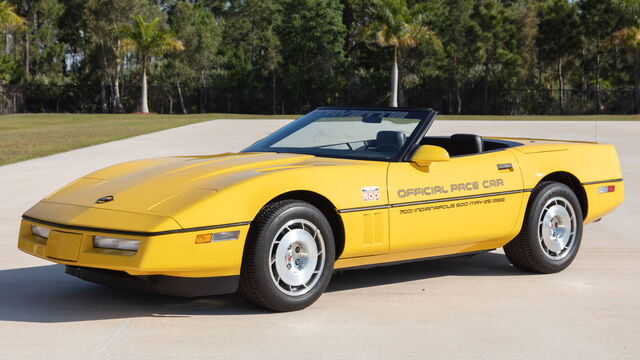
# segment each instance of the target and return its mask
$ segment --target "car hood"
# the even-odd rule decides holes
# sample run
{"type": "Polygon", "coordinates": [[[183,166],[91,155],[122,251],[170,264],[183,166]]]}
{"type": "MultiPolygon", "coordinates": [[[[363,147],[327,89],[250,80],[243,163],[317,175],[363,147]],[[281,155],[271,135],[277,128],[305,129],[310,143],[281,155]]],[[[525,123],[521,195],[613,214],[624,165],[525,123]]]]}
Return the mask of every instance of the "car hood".
{"type": "Polygon", "coordinates": [[[308,155],[265,153],[228,153],[219,155],[159,158],[134,161],[115,165],[98,171],[79,179],[45,198],[43,202],[113,210],[171,216],[171,212],[178,208],[214,195],[219,190],[250,177],[258,176],[262,173],[309,166],[315,166],[319,164],[304,164],[304,161],[315,157],[308,155]]]}

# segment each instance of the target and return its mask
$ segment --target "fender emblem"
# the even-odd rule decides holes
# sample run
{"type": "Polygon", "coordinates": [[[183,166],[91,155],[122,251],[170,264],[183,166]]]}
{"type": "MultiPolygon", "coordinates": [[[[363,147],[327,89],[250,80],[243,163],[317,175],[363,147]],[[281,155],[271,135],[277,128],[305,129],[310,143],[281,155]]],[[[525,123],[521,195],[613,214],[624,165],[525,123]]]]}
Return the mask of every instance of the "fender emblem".
{"type": "Polygon", "coordinates": [[[114,196],[113,195],[109,195],[107,196],[102,197],[98,199],[97,199],[95,203],[98,204],[100,204],[113,201],[114,200],[114,196]]]}

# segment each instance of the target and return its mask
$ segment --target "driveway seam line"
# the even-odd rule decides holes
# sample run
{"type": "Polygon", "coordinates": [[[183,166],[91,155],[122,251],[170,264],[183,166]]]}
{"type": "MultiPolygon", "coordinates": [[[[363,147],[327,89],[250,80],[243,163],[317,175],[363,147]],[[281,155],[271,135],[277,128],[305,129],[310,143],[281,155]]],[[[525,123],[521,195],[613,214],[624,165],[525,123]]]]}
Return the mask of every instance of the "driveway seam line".
{"type": "Polygon", "coordinates": [[[93,358],[93,360],[96,360],[100,358],[106,351],[120,334],[124,329],[124,328],[128,326],[132,319],[128,318],[124,323],[119,326],[108,341],[93,358]]]}

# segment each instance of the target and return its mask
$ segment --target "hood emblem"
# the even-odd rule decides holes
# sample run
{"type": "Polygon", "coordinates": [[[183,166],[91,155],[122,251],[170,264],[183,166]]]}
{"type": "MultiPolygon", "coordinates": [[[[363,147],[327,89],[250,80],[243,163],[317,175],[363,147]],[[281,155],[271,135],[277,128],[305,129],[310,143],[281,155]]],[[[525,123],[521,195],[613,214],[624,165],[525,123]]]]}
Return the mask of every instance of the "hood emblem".
{"type": "Polygon", "coordinates": [[[98,199],[97,199],[95,203],[98,204],[100,204],[113,201],[114,200],[114,196],[113,195],[109,195],[107,196],[102,197],[98,199]]]}

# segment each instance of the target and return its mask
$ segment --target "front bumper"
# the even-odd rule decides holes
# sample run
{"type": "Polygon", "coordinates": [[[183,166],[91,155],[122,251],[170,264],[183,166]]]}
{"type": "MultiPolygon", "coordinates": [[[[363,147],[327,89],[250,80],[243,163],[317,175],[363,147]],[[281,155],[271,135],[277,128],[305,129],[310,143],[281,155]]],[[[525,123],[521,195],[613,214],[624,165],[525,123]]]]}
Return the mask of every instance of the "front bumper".
{"type": "Polygon", "coordinates": [[[22,219],[18,244],[19,249],[32,255],[58,263],[76,267],[113,270],[136,276],[148,276],[157,275],[186,278],[202,278],[239,276],[245,239],[249,226],[245,224],[215,229],[192,231],[150,236],[140,236],[128,234],[120,235],[110,230],[101,231],[97,229],[81,230],[67,228],[61,224],[56,225],[48,222],[34,219],[22,219]],[[141,245],[137,251],[102,249],[93,247],[93,239],[94,235],[117,237],[139,240],[141,245]],[[220,241],[196,244],[195,240],[198,235],[215,233],[219,231],[240,231],[238,240],[220,241]],[[57,234],[57,238],[45,240],[32,234],[31,225],[45,226],[57,234]],[[58,249],[67,246],[73,247],[71,251],[58,249]],[[52,252],[54,246],[59,248],[52,252]]]}
{"type": "Polygon", "coordinates": [[[66,265],[66,273],[91,282],[115,288],[168,295],[185,297],[208,296],[234,293],[238,289],[239,276],[228,276],[197,278],[190,278],[160,275],[133,276],[121,271],[117,271],[66,265]]]}

